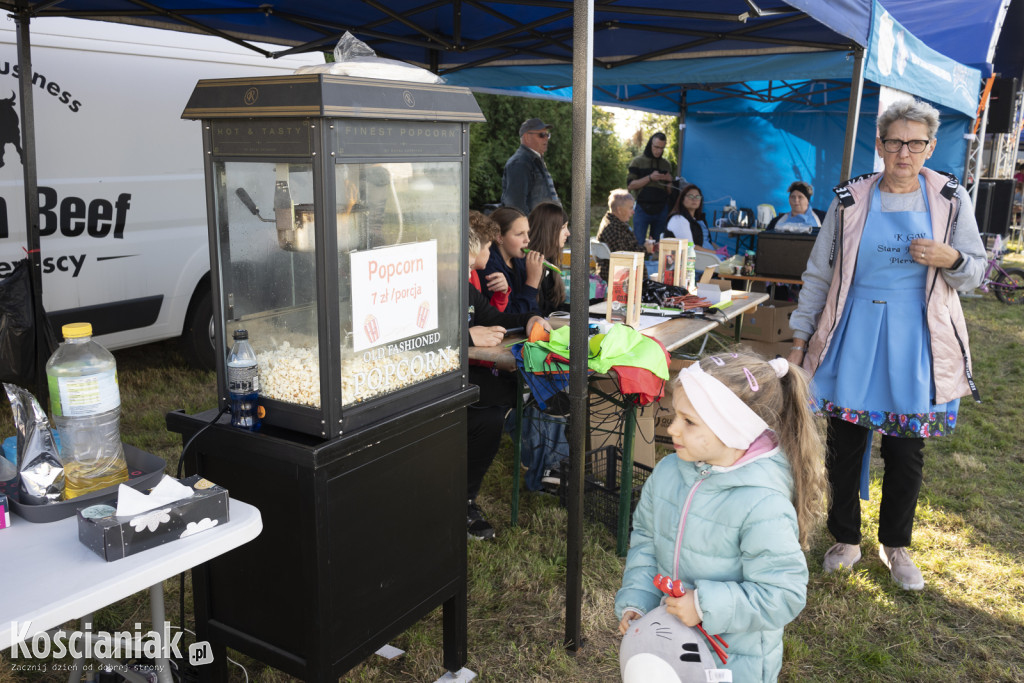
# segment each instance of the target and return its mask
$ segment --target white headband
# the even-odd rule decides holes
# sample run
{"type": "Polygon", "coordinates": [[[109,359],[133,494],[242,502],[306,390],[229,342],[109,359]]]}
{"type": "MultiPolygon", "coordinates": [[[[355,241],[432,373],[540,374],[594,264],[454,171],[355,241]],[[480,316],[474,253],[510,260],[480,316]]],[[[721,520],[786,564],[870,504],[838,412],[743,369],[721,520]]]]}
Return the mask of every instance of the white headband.
{"type": "MultiPolygon", "coordinates": [[[[771,428],[751,408],[724,384],[704,371],[698,362],[680,371],[679,378],[688,399],[701,419],[727,447],[746,450],[762,433],[771,428]]],[[[773,364],[773,368],[779,377],[780,368],[773,364]]],[[[785,367],[788,371],[788,362],[785,367]]]]}

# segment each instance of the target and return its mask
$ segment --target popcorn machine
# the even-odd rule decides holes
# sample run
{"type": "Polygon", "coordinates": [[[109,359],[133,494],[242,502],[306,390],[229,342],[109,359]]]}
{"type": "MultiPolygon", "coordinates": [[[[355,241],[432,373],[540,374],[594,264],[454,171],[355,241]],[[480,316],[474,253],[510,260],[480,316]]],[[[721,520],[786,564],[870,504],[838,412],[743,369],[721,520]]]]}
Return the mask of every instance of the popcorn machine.
{"type": "MultiPolygon", "coordinates": [[[[468,199],[468,122],[483,119],[471,94],[464,89],[312,74],[293,77],[199,82],[182,117],[202,119],[207,158],[211,269],[214,287],[216,344],[224,357],[233,329],[246,328],[259,360],[260,400],[268,424],[327,438],[403,412],[431,396],[441,396],[465,386],[465,345],[462,340],[466,283],[465,228],[468,199]]],[[[217,368],[220,401],[228,400],[223,366],[217,368]]]]}
{"type": "Polygon", "coordinates": [[[445,666],[453,670],[465,663],[466,407],[476,400],[476,388],[467,382],[467,240],[469,123],[484,120],[470,91],[458,87],[313,74],[280,77],[199,81],[182,116],[201,120],[204,144],[219,402],[222,409],[228,402],[225,359],[233,330],[245,328],[258,360],[263,427],[257,433],[233,429],[223,421],[205,429],[218,412],[167,414],[168,428],[195,440],[186,456],[186,466],[261,509],[265,529],[258,539],[209,563],[194,574],[197,630],[217,648],[229,645],[306,680],[332,680],[438,605],[445,605],[445,666]],[[417,581],[407,586],[408,567],[417,567],[417,581]]]}

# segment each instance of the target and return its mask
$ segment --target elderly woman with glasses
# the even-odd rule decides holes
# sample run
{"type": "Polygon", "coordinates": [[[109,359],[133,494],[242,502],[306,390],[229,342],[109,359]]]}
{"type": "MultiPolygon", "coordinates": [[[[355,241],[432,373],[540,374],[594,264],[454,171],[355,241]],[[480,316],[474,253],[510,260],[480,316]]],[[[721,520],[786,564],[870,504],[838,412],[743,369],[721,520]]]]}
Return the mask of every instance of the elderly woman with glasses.
{"type": "Polygon", "coordinates": [[[699,187],[693,184],[687,184],[678,196],[670,214],[666,231],[667,235],[692,241],[697,250],[715,253],[704,245],[711,245],[710,236],[703,207],[703,195],[699,187]]]}
{"type": "MultiPolygon", "coordinates": [[[[646,252],[650,254],[653,250],[653,244],[646,244],[638,242],[628,222],[634,215],[633,199],[630,193],[624,189],[615,189],[609,194],[608,203],[609,210],[602,219],[597,234],[597,239],[606,244],[611,252],[622,251],[646,252]]],[[[598,259],[598,265],[601,278],[607,282],[609,262],[605,259],[598,259]]]]}
{"type": "Polygon", "coordinates": [[[853,566],[861,557],[861,521],[858,494],[866,498],[871,433],[881,433],[882,480],[878,535],[880,556],[895,582],[905,590],[922,590],[925,580],[908,552],[922,478],[924,439],[953,433],[961,396],[978,396],[973,380],[967,330],[957,292],[979,286],[985,266],[985,253],[969,196],[954,176],[923,168],[936,146],[939,112],[927,103],[908,98],[895,101],[877,119],[876,149],[884,164],[884,171],[856,177],[838,186],[806,267],[799,304],[791,319],[795,339],[788,359],[811,373],[818,407],[828,420],[826,463],[832,490],[827,525],[836,542],[824,555],[825,572],[853,566]]]}

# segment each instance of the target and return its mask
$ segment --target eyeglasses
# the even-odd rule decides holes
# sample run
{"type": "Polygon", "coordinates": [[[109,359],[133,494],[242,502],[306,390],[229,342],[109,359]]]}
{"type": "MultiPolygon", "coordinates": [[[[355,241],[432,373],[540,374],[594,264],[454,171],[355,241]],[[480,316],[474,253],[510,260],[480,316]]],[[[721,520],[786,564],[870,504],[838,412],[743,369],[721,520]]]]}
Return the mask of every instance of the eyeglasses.
{"type": "Polygon", "coordinates": [[[887,152],[892,153],[899,153],[905,144],[911,153],[919,153],[924,152],[930,140],[911,140],[905,141],[897,139],[884,139],[882,142],[883,149],[887,152]]]}
{"type": "Polygon", "coordinates": [[[536,135],[544,139],[547,139],[551,137],[551,133],[549,132],[533,132],[532,134],[536,135]]]}
{"type": "Polygon", "coordinates": [[[689,193],[685,195],[684,196],[685,199],[698,200],[702,199],[702,195],[699,194],[689,193]]]}

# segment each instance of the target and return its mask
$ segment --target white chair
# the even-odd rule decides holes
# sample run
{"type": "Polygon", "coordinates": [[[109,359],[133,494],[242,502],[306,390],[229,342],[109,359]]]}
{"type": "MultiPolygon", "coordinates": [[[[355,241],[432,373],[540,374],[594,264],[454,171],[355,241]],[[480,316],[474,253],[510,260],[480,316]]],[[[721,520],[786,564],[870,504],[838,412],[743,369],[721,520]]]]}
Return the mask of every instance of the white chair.
{"type": "Polygon", "coordinates": [[[700,251],[695,251],[695,271],[700,272],[711,266],[716,266],[722,262],[722,259],[717,255],[712,253],[700,251]]]}
{"type": "Polygon", "coordinates": [[[596,259],[609,260],[611,255],[609,247],[604,243],[593,237],[590,240],[590,254],[596,259]]]}

